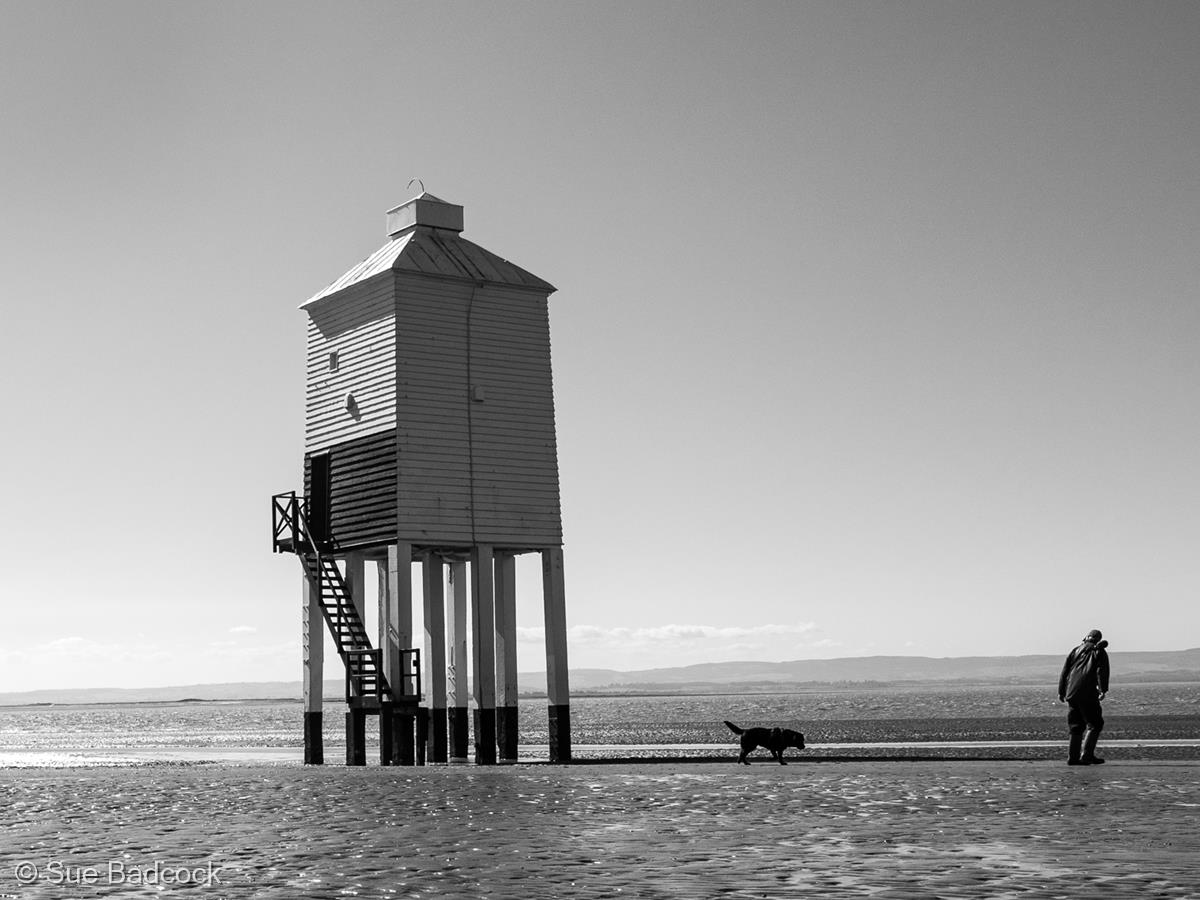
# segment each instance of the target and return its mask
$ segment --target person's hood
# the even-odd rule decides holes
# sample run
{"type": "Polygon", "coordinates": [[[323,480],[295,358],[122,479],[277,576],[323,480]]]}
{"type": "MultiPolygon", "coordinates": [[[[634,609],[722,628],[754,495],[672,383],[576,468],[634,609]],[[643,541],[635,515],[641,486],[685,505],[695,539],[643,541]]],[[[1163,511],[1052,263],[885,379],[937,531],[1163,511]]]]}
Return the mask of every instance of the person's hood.
{"type": "Polygon", "coordinates": [[[1109,643],[1106,639],[1095,641],[1089,638],[1085,638],[1082,644],[1083,648],[1090,650],[1093,649],[1103,649],[1107,647],[1109,643]]]}

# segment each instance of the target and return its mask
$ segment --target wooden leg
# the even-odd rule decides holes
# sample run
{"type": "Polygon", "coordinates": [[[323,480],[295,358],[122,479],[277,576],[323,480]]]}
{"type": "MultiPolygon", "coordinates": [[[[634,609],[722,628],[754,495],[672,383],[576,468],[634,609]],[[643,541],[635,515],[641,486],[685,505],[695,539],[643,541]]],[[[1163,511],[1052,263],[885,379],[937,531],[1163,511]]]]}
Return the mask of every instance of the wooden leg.
{"type": "Polygon", "coordinates": [[[365,711],[360,708],[352,708],[346,712],[346,766],[365,766],[366,762],[365,733],[365,711]]]}
{"type": "Polygon", "coordinates": [[[386,606],[387,619],[386,625],[381,622],[386,676],[391,687],[399,700],[400,693],[411,689],[410,679],[406,677],[412,668],[408,654],[401,654],[400,650],[412,647],[412,585],[411,576],[412,548],[409,542],[399,541],[388,547],[386,586],[387,601],[386,606]]]}
{"type": "Polygon", "coordinates": [[[497,681],[496,717],[499,758],[505,761],[516,761],[518,757],[517,709],[518,705],[517,653],[516,638],[516,558],[510,554],[496,554],[495,559],[494,601],[497,681]]]}
{"type": "Polygon", "coordinates": [[[448,725],[447,708],[435,708],[430,711],[430,727],[431,731],[430,750],[430,761],[434,763],[444,763],[448,761],[448,743],[447,739],[448,725]]]}
{"type": "Polygon", "coordinates": [[[402,766],[413,766],[416,762],[416,748],[414,731],[416,719],[414,706],[405,706],[394,713],[393,718],[395,734],[394,743],[394,751],[398,756],[398,764],[402,766]]]}
{"type": "Polygon", "coordinates": [[[417,708],[416,717],[416,765],[421,766],[426,765],[429,736],[430,717],[428,708],[422,706],[417,708]]]}
{"type": "Polygon", "coordinates": [[[393,712],[393,704],[385,702],[380,705],[379,722],[380,766],[393,766],[395,757],[394,746],[394,728],[392,724],[393,712]]]}
{"type": "Polygon", "coordinates": [[[318,602],[317,592],[313,590],[307,576],[302,576],[302,664],[302,683],[304,714],[304,764],[323,765],[323,741],[322,730],[324,621],[318,602]]]}
{"type": "Polygon", "coordinates": [[[445,568],[442,558],[427,552],[422,561],[424,624],[424,637],[423,680],[425,691],[426,726],[429,731],[429,754],[431,762],[442,763],[447,762],[446,729],[447,679],[445,593],[445,568]]]}
{"type": "Polygon", "coordinates": [[[468,596],[467,566],[465,562],[456,561],[450,564],[451,613],[447,620],[447,640],[448,648],[447,671],[447,723],[449,738],[449,757],[454,760],[467,761],[469,751],[468,692],[468,647],[467,630],[468,596]]]}
{"type": "Polygon", "coordinates": [[[490,545],[478,545],[473,549],[471,568],[474,662],[473,692],[476,705],[474,712],[475,763],[487,765],[496,763],[495,705],[496,701],[494,639],[494,600],[493,553],[490,545]]]}
{"type": "Polygon", "coordinates": [[[542,550],[544,615],[547,668],[547,681],[550,746],[550,762],[569,762],[571,758],[571,742],[566,618],[565,611],[565,581],[563,571],[563,555],[560,547],[542,550]]]}
{"type": "Polygon", "coordinates": [[[468,709],[464,707],[452,707],[447,710],[449,745],[451,759],[457,761],[467,761],[469,748],[469,724],[468,709]]]}
{"type": "Polygon", "coordinates": [[[322,712],[304,712],[304,764],[323,765],[323,731],[322,712]]]}

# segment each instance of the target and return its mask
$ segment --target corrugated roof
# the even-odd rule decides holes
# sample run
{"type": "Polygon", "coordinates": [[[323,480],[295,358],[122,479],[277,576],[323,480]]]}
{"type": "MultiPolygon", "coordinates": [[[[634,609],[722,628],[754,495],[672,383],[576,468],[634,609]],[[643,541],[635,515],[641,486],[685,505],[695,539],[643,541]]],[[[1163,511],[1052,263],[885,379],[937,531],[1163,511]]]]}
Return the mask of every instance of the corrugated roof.
{"type": "Polygon", "coordinates": [[[414,234],[410,233],[389,242],[389,243],[372,254],[301,305],[302,308],[321,299],[390,269],[394,266],[397,257],[403,250],[414,234]]]}
{"type": "Polygon", "coordinates": [[[392,240],[301,305],[303,308],[350,286],[389,270],[450,277],[552,292],[555,287],[527,271],[446,229],[418,227],[392,240]]]}

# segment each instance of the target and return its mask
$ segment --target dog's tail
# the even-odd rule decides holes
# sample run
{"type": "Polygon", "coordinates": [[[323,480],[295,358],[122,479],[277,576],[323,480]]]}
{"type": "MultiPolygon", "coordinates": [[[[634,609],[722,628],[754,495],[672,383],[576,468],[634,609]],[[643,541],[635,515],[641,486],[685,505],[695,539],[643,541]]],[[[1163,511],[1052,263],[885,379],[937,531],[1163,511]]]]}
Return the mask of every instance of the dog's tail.
{"type": "Polygon", "coordinates": [[[736,734],[740,735],[745,731],[733,723],[725,719],[724,723],[728,728],[736,734]]]}

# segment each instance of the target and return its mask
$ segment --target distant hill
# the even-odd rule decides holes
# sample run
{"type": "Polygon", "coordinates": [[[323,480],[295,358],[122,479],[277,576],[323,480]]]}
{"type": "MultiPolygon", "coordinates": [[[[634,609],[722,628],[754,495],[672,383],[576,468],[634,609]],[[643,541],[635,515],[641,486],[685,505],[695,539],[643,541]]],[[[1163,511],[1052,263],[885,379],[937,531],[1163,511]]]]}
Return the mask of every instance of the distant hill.
{"type": "MultiPolygon", "coordinates": [[[[601,669],[572,669],[571,690],[602,693],[781,690],[804,685],[869,683],[879,685],[925,683],[933,685],[970,684],[1052,684],[1058,676],[1065,654],[1055,655],[932,658],[903,656],[882,656],[776,662],[747,661],[698,664],[682,667],[624,671],[601,669]]],[[[100,688],[54,689],[0,693],[0,705],[165,702],[188,700],[301,699],[301,685],[298,681],[240,682],[148,688],[100,688]]],[[[1200,648],[1178,651],[1110,652],[1115,682],[1200,681],[1200,648]]],[[[545,692],[545,673],[520,673],[519,684],[522,693],[545,692]]],[[[333,701],[344,694],[344,682],[340,679],[325,681],[325,698],[333,701]]]]}
{"type": "MultiPolygon", "coordinates": [[[[623,691],[659,688],[675,690],[704,686],[734,688],[753,684],[778,685],[813,683],[986,683],[993,684],[1054,682],[1058,678],[1066,653],[1059,655],[952,657],[875,656],[781,662],[739,662],[705,663],[682,667],[628,671],[584,669],[570,671],[572,689],[623,691]]],[[[1200,648],[1179,651],[1109,652],[1116,681],[1200,681],[1200,648]]],[[[542,673],[521,674],[522,690],[534,690],[545,683],[542,673]]]]}
{"type": "MultiPolygon", "coordinates": [[[[0,693],[0,705],[21,705],[45,703],[60,704],[165,702],[188,700],[295,699],[302,697],[301,685],[298,681],[216,683],[147,688],[97,688],[49,689],[19,692],[0,693]]],[[[326,685],[325,697],[338,697],[344,690],[343,682],[328,681],[326,685]]]]}

